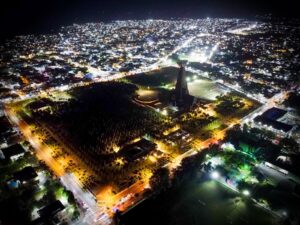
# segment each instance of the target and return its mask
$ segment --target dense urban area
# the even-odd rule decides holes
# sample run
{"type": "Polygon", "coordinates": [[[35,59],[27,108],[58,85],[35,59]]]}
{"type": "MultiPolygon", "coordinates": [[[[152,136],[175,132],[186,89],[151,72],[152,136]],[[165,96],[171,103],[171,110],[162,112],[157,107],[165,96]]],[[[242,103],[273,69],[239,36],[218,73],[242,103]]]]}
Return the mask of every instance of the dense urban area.
{"type": "Polygon", "coordinates": [[[262,18],[252,21],[244,19],[226,19],[207,18],[203,19],[161,20],[134,20],[79,24],[63,27],[50,34],[17,36],[2,43],[0,49],[0,224],[71,224],[176,225],[212,224],[217,225],[242,224],[273,225],[288,224],[295,225],[300,223],[300,52],[300,21],[272,21],[262,18]]]}

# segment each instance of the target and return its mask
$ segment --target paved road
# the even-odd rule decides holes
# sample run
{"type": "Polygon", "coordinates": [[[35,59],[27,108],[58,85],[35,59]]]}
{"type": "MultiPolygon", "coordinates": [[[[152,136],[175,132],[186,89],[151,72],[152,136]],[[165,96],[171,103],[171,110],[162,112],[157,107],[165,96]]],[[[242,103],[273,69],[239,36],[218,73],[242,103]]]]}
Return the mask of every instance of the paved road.
{"type": "Polygon", "coordinates": [[[280,168],[274,165],[264,162],[257,166],[257,169],[263,174],[276,185],[279,183],[283,182],[285,183],[289,183],[293,184],[293,183],[293,181],[300,184],[300,180],[299,177],[295,176],[287,171],[280,168]]]}
{"type": "Polygon", "coordinates": [[[100,208],[95,200],[93,195],[89,192],[84,190],[80,184],[78,183],[76,177],[72,174],[68,173],[60,177],[60,179],[62,183],[67,189],[71,190],[74,195],[79,201],[79,202],[83,203],[87,210],[77,223],[78,224],[96,224],[107,225],[111,223],[111,220],[108,214],[104,208],[100,208]]]}
{"type": "Polygon", "coordinates": [[[10,119],[10,121],[17,125],[24,136],[30,143],[34,147],[37,158],[44,161],[49,168],[53,171],[56,176],[60,177],[61,182],[66,188],[72,192],[77,200],[82,203],[87,207],[87,212],[81,217],[77,223],[82,224],[100,224],[107,225],[110,220],[108,216],[107,212],[100,208],[95,200],[93,195],[89,192],[83,189],[81,184],[79,183],[74,175],[66,172],[63,166],[56,161],[51,155],[51,151],[48,146],[41,142],[37,137],[33,135],[28,124],[24,120],[19,118],[13,110],[13,109],[6,107],[5,112],[6,116],[10,119]],[[98,222],[97,220],[100,215],[104,215],[98,222]]]}

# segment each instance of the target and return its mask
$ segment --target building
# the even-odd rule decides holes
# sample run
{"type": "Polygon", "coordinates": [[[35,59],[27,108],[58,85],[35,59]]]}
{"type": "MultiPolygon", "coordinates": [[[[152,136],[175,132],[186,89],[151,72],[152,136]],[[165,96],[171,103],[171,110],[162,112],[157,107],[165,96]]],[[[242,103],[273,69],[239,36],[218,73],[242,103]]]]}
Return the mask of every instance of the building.
{"type": "Polygon", "coordinates": [[[179,72],[177,76],[177,80],[175,89],[176,101],[177,102],[181,102],[183,101],[185,96],[190,94],[189,93],[189,92],[186,79],[186,74],[185,69],[183,65],[184,64],[180,64],[179,72]]]}
{"type": "Polygon", "coordinates": [[[57,200],[53,202],[40,209],[37,211],[40,217],[37,218],[30,223],[33,225],[37,225],[54,224],[61,224],[60,219],[56,216],[58,216],[57,214],[65,209],[65,206],[58,200],[57,200]]]}
{"type": "Polygon", "coordinates": [[[41,218],[48,218],[53,216],[64,209],[66,207],[58,200],[55,201],[44,207],[38,210],[38,214],[39,214],[41,218]]]}
{"type": "Polygon", "coordinates": [[[290,133],[293,128],[293,126],[289,124],[284,123],[279,121],[279,119],[283,117],[287,112],[286,110],[281,109],[273,107],[264,112],[263,114],[258,116],[254,119],[256,123],[257,122],[263,124],[267,126],[271,126],[272,128],[282,132],[287,135],[290,133]]]}
{"type": "Polygon", "coordinates": [[[13,161],[18,159],[23,156],[24,156],[25,152],[24,148],[19,144],[15,144],[1,150],[0,151],[0,159],[8,160],[9,159],[13,161]]]}
{"type": "Polygon", "coordinates": [[[15,180],[17,180],[21,182],[25,182],[30,181],[35,179],[38,175],[33,167],[29,166],[26,167],[19,171],[14,173],[13,176],[15,180]]]}
{"type": "Polygon", "coordinates": [[[157,145],[154,143],[143,138],[139,141],[132,144],[127,145],[120,150],[120,154],[128,161],[133,161],[141,157],[145,156],[152,151],[155,150],[157,145]]]}
{"type": "Polygon", "coordinates": [[[0,119],[0,134],[3,134],[8,133],[13,131],[11,130],[13,130],[11,125],[7,118],[5,116],[1,116],[0,119]]]}
{"type": "Polygon", "coordinates": [[[187,83],[186,78],[186,74],[184,65],[181,63],[178,65],[180,66],[178,76],[177,74],[177,79],[175,89],[174,96],[175,94],[175,105],[180,108],[188,108],[192,106],[195,102],[195,97],[190,95],[189,92],[187,83]]]}

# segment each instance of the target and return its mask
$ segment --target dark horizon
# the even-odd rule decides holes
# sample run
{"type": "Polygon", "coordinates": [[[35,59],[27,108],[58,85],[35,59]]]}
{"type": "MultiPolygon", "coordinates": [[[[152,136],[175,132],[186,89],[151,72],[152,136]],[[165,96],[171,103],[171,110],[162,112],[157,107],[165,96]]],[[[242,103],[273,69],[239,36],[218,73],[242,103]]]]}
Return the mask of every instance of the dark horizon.
{"type": "Polygon", "coordinates": [[[169,0],[161,1],[155,0],[151,1],[147,0],[145,1],[127,0],[123,1],[119,0],[112,0],[108,2],[102,2],[94,0],[87,0],[83,1],[75,0],[73,1],[67,0],[63,2],[56,0],[47,2],[35,0],[24,0],[18,1],[14,0],[7,3],[4,7],[3,13],[0,15],[2,31],[1,38],[9,38],[16,35],[40,33],[47,33],[62,26],[77,23],[95,22],[115,20],[142,19],[159,19],[182,18],[204,18],[208,17],[229,18],[241,18],[254,19],[256,15],[262,15],[272,13],[273,16],[293,18],[299,17],[297,9],[296,3],[291,0],[287,0],[281,3],[275,2],[263,2],[256,0],[252,1],[248,0],[242,2],[235,0],[197,0],[173,1],[169,0]]]}

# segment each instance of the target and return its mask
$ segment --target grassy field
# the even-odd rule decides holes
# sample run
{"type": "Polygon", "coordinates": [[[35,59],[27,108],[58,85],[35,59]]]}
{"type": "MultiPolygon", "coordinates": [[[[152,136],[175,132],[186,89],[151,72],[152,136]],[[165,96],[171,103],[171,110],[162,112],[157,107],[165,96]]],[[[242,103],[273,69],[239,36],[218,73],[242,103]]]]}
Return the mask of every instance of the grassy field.
{"type": "Polygon", "coordinates": [[[171,190],[155,199],[147,200],[137,207],[123,216],[124,222],[125,225],[179,225],[219,225],[240,224],[263,225],[279,224],[277,220],[264,210],[253,205],[254,204],[241,197],[235,192],[214,181],[201,181],[195,178],[183,184],[178,188],[171,190]]]}
{"type": "Polygon", "coordinates": [[[191,95],[208,100],[213,101],[217,98],[216,97],[220,95],[225,93],[225,90],[213,82],[207,79],[198,79],[196,80],[188,83],[189,90],[191,95]]]}
{"type": "Polygon", "coordinates": [[[155,87],[167,85],[175,86],[176,80],[179,70],[178,68],[174,67],[165,67],[167,68],[162,68],[162,69],[140,74],[127,78],[128,81],[138,85],[144,86],[155,87]]]}
{"type": "MultiPolygon", "coordinates": [[[[149,87],[156,87],[175,88],[176,81],[179,69],[175,67],[167,67],[159,70],[148,72],[150,73],[144,73],[140,74],[127,78],[128,81],[140,86],[149,87]]],[[[216,84],[208,79],[202,78],[190,72],[186,72],[186,76],[189,80],[188,85],[191,95],[211,101],[215,100],[216,96],[220,95],[225,93],[225,90],[220,87],[216,84]]]]}

